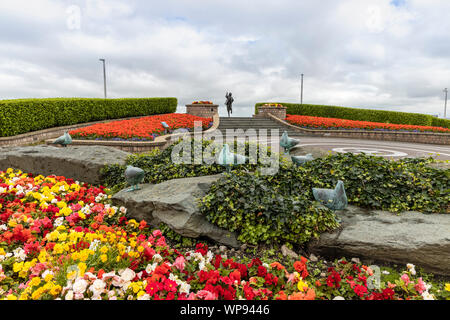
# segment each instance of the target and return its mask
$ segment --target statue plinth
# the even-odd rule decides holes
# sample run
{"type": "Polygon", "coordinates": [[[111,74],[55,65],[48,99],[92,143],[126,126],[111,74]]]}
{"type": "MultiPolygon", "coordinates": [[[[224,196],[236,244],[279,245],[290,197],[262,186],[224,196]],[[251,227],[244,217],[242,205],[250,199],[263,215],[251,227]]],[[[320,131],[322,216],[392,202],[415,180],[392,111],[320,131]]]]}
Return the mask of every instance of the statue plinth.
{"type": "Polygon", "coordinates": [[[218,114],[218,105],[214,104],[189,104],[187,105],[186,106],[186,113],[189,114],[196,116],[208,118],[212,118],[215,114],[218,114]]]}
{"type": "Polygon", "coordinates": [[[268,106],[262,105],[257,107],[258,111],[258,112],[255,116],[255,117],[266,118],[270,118],[268,114],[271,114],[276,117],[283,120],[286,119],[286,113],[287,107],[281,106],[268,106]]]}

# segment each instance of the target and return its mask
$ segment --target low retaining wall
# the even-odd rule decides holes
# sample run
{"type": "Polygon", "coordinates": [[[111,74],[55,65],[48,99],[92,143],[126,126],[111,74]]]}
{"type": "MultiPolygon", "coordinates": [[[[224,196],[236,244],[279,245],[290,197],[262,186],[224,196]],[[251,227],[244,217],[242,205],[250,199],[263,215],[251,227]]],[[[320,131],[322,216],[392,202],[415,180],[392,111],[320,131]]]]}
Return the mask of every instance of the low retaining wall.
{"type": "Polygon", "coordinates": [[[400,132],[390,131],[386,132],[382,131],[356,130],[323,130],[307,129],[295,126],[281,119],[269,114],[269,117],[286,127],[306,135],[316,136],[346,138],[363,139],[368,139],[390,141],[395,141],[430,144],[450,145],[450,134],[443,133],[413,132],[400,132]]]}
{"type": "MultiPolygon", "coordinates": [[[[134,153],[145,152],[150,151],[154,149],[159,149],[161,150],[166,148],[176,141],[178,139],[172,139],[177,137],[181,138],[186,135],[192,136],[195,133],[191,132],[190,133],[172,134],[156,137],[154,141],[143,142],[141,141],[113,141],[91,140],[73,140],[71,145],[90,146],[99,146],[112,147],[128,152],[134,153]]],[[[204,134],[208,134],[214,131],[218,128],[220,120],[219,116],[217,113],[213,118],[213,125],[207,130],[202,133],[204,134]]],[[[45,141],[46,144],[50,145],[55,139],[50,139],[45,141]]]]}

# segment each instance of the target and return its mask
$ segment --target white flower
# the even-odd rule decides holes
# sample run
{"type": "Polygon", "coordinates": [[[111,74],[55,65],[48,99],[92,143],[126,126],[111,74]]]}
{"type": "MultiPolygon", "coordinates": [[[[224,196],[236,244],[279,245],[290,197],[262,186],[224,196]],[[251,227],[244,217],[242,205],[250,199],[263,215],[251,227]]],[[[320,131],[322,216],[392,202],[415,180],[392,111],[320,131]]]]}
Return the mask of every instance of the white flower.
{"type": "Polygon", "coordinates": [[[136,299],[138,300],[150,300],[150,295],[148,294],[145,294],[141,295],[141,296],[136,299]]]}
{"type": "Polygon", "coordinates": [[[422,294],[423,299],[426,300],[435,300],[433,295],[428,292],[429,291],[424,291],[422,294]]]}
{"type": "Polygon", "coordinates": [[[119,273],[124,281],[130,281],[135,278],[136,274],[134,271],[128,268],[126,268],[126,269],[119,273]]]}
{"type": "Polygon", "coordinates": [[[204,261],[200,261],[199,266],[198,264],[199,270],[205,270],[206,269],[206,265],[204,261]]]}
{"type": "Polygon", "coordinates": [[[345,300],[345,298],[341,296],[336,296],[336,297],[332,299],[334,300],[345,300]]]}
{"type": "Polygon", "coordinates": [[[74,292],[71,290],[69,290],[65,297],[65,300],[73,300],[74,296],[74,292]]]}
{"type": "Polygon", "coordinates": [[[73,290],[76,295],[78,294],[82,294],[85,292],[88,285],[88,282],[85,280],[81,278],[78,278],[73,285],[73,290]]]}
{"type": "Polygon", "coordinates": [[[90,290],[95,293],[96,292],[103,292],[106,286],[106,284],[103,280],[97,279],[92,283],[91,287],[90,285],[90,290]]]}
{"type": "Polygon", "coordinates": [[[163,259],[161,255],[157,254],[156,254],[153,256],[153,260],[159,263],[159,262],[163,261],[163,259]]]}
{"type": "Polygon", "coordinates": [[[186,293],[184,294],[189,295],[191,286],[187,283],[186,282],[182,282],[180,285],[179,290],[180,293],[186,293]]]}
{"type": "Polygon", "coordinates": [[[89,250],[96,251],[98,247],[99,243],[100,245],[100,240],[96,239],[95,240],[91,242],[89,249],[89,250]]]}
{"type": "Polygon", "coordinates": [[[4,224],[0,225],[0,231],[5,231],[9,228],[4,224]]]}
{"type": "Polygon", "coordinates": [[[154,264],[148,264],[145,270],[148,274],[150,274],[155,270],[158,265],[157,263],[152,263],[154,264]]]}
{"type": "Polygon", "coordinates": [[[112,278],[116,276],[115,273],[115,271],[112,271],[108,273],[104,273],[102,276],[102,279],[106,280],[107,279],[112,278]]]}
{"type": "Polygon", "coordinates": [[[53,272],[49,270],[45,270],[42,274],[41,276],[44,280],[48,274],[50,274],[54,275],[54,274],[53,272]]]}
{"type": "Polygon", "coordinates": [[[126,208],[122,206],[121,205],[120,209],[119,209],[122,214],[126,214],[127,210],[127,208],[126,208]]]}
{"type": "Polygon", "coordinates": [[[116,292],[114,290],[110,290],[109,292],[108,290],[108,298],[110,299],[116,295],[116,292]]]}
{"type": "Polygon", "coordinates": [[[26,255],[24,250],[22,248],[18,248],[13,251],[14,257],[15,257],[20,261],[24,261],[26,259],[26,255]]]}
{"type": "Polygon", "coordinates": [[[385,270],[381,272],[384,274],[387,275],[391,274],[390,273],[390,272],[386,270],[385,270]]]}
{"type": "Polygon", "coordinates": [[[56,227],[60,226],[62,225],[64,221],[64,217],[60,217],[56,219],[55,218],[54,225],[56,227]]]}
{"type": "Polygon", "coordinates": [[[52,205],[53,204],[55,204],[59,201],[55,198],[51,200],[52,205]]]}

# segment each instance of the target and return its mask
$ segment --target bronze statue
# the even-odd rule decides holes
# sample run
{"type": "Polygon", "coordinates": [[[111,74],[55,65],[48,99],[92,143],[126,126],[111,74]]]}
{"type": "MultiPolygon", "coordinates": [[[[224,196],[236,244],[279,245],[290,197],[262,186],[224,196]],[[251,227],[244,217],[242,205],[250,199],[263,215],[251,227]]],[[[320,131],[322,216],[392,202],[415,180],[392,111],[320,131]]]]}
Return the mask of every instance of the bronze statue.
{"type": "Polygon", "coordinates": [[[230,112],[232,115],[232,103],[234,102],[234,98],[232,97],[232,93],[230,92],[229,94],[227,91],[225,98],[226,96],[226,100],[227,99],[225,103],[227,107],[228,117],[230,117],[230,112]]]}

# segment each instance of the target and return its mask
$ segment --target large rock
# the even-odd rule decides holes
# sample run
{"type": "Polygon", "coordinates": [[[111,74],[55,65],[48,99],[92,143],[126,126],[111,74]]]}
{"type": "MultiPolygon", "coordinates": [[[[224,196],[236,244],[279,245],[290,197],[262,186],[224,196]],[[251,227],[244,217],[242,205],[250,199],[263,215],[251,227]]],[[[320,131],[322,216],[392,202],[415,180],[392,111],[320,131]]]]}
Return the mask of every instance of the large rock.
{"type": "Polygon", "coordinates": [[[238,248],[240,244],[237,239],[235,234],[220,228],[208,222],[198,209],[197,199],[205,195],[213,183],[223,176],[221,175],[208,176],[170,180],[159,184],[153,185],[149,184],[141,185],[142,189],[132,192],[128,192],[124,189],[113,196],[113,202],[117,205],[127,207],[127,215],[140,220],[144,219],[152,225],[157,226],[162,222],[168,225],[171,229],[180,234],[187,237],[197,238],[203,236],[207,237],[223,244],[238,248]]]}
{"type": "Polygon", "coordinates": [[[402,264],[413,263],[423,268],[427,271],[442,275],[450,275],[450,215],[442,214],[435,214],[429,215],[417,212],[405,212],[398,214],[381,211],[367,211],[350,205],[347,210],[336,212],[342,220],[342,228],[330,233],[321,234],[320,239],[309,242],[309,251],[325,256],[340,257],[345,256],[366,258],[374,261],[387,262],[402,264]]]}
{"type": "Polygon", "coordinates": [[[25,172],[36,174],[49,175],[57,175],[92,184],[100,184],[100,169],[105,166],[117,163],[121,164],[125,164],[125,160],[129,153],[111,147],[95,146],[70,146],[66,148],[44,145],[16,147],[0,148],[0,170],[5,170],[10,167],[20,169],[25,172]]]}

